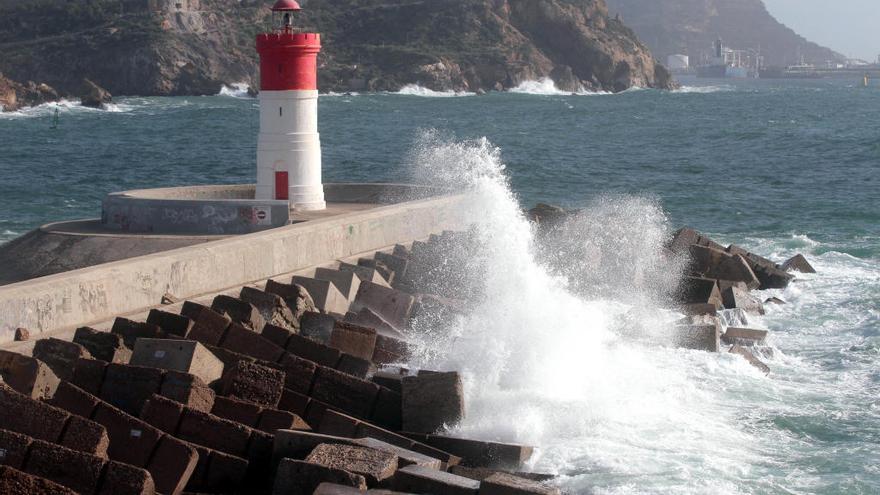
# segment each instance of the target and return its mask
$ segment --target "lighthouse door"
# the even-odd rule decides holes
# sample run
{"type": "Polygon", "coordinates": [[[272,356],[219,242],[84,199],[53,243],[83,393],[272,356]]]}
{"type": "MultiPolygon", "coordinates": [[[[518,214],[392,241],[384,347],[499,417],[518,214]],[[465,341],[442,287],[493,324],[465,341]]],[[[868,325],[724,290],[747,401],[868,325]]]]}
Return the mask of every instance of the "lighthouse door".
{"type": "Polygon", "coordinates": [[[275,171],[275,199],[280,200],[289,200],[288,172],[284,171],[275,171]]]}

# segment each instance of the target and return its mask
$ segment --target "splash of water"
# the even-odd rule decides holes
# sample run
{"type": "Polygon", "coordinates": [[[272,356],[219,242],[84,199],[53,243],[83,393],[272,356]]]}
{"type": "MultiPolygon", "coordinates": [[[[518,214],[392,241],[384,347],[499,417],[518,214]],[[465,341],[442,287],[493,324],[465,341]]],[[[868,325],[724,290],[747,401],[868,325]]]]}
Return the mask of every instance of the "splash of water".
{"type": "Polygon", "coordinates": [[[463,97],[470,96],[475,96],[475,93],[469,92],[443,91],[437,91],[414,84],[409,84],[400,89],[396,94],[400,95],[424,97],[435,98],[463,97]]]}
{"type": "MultiPolygon", "coordinates": [[[[421,352],[409,363],[411,367],[461,371],[468,409],[464,422],[453,427],[453,433],[490,440],[521,442],[542,447],[531,468],[563,474],[563,484],[577,491],[599,486],[621,487],[626,477],[647,472],[679,469],[684,459],[753,459],[746,438],[719,403],[712,382],[732,369],[759,381],[763,377],[729,356],[648,346],[626,339],[621,327],[667,328],[677,315],[654,306],[676,275],[677,264],[659,259],[656,249],[667,231],[665,218],[654,201],[641,198],[602,198],[573,219],[564,243],[566,254],[599,252],[600,266],[594,277],[573,285],[570,277],[586,271],[567,272],[551,266],[507,181],[499,149],[485,139],[457,142],[430,131],[423,136],[410,159],[417,179],[469,192],[466,208],[473,213],[477,248],[466,255],[483,260],[483,270],[472,273],[482,287],[481,296],[466,315],[448,323],[445,335],[421,338],[421,352]],[[725,453],[707,452],[706,443],[724,445],[725,453]],[[665,459],[657,455],[674,445],[679,451],[665,459]],[[610,290],[617,279],[622,290],[610,290]]],[[[692,473],[668,473],[670,486],[693,486],[692,473]]]]}
{"type": "Polygon", "coordinates": [[[248,83],[233,83],[229,86],[225,85],[222,86],[218,96],[223,96],[239,98],[247,98],[251,96],[248,93],[249,87],[248,83]]]}

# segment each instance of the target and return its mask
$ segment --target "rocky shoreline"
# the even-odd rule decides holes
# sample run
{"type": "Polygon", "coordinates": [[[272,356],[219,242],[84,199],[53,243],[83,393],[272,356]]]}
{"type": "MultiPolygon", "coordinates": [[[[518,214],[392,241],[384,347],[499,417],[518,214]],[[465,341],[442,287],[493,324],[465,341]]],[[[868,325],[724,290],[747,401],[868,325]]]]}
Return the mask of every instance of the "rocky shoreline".
{"type": "Polygon", "coordinates": [[[112,95],[105,89],[88,79],[84,79],[75,93],[61,93],[47,84],[30,81],[22,83],[11,80],[0,73],[0,112],[14,112],[26,108],[59,101],[66,98],[77,98],[83,106],[95,108],[106,108],[106,105],[112,102],[112,95]]]}
{"type": "MultiPolygon", "coordinates": [[[[604,0],[548,0],[536,3],[529,0],[388,1],[378,5],[349,0],[306,2],[296,25],[322,35],[323,50],[319,56],[319,87],[328,92],[393,92],[414,84],[436,91],[476,92],[511,89],[524,82],[550,78],[562,91],[621,91],[634,87],[671,89],[678,85],[667,70],[658,62],[625,24],[609,14],[604,0]]],[[[80,0],[58,3],[0,5],[0,71],[17,81],[31,80],[47,84],[61,94],[77,94],[85,78],[119,96],[172,96],[217,95],[224,84],[245,83],[257,88],[257,60],[253,35],[268,24],[270,2],[214,0],[128,4],[122,10],[92,5],[80,0]],[[46,17],[64,19],[57,23],[44,23],[46,17]]]]}
{"type": "MultiPolygon", "coordinates": [[[[34,342],[30,355],[0,349],[0,453],[0,492],[12,494],[82,493],[91,494],[270,493],[274,494],[427,493],[512,495],[561,493],[550,474],[522,472],[536,447],[450,436],[446,431],[468,415],[462,379],[456,370],[415,370],[402,367],[418,349],[418,336],[440,331],[480,295],[468,258],[478,240],[469,232],[446,232],[357,261],[319,268],[305,276],[272,279],[203,300],[178,302],[171,294],[141,322],[118,316],[108,330],[80,327],[70,341],[47,337],[34,342]]],[[[770,370],[759,358],[771,350],[763,346],[767,331],[731,326],[732,312],[763,313],[763,303],[749,291],[785,287],[795,278],[789,271],[813,271],[802,255],[780,265],[735,246],[724,247],[690,228],[678,230],[664,248],[665,256],[687,258],[686,276],[676,294],[677,309],[687,316],[676,325],[674,346],[740,355],[767,374],[770,370]]],[[[545,204],[528,212],[540,231],[556,228],[570,213],[545,204]]],[[[19,328],[15,340],[30,343],[29,331],[19,328]]]]}

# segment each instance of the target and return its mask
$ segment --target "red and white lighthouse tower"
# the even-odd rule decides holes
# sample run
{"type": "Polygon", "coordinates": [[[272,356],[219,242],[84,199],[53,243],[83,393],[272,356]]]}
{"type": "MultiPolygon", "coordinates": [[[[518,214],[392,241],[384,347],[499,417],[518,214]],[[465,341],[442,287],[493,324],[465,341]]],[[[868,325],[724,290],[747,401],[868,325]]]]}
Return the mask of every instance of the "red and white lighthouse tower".
{"type": "Polygon", "coordinates": [[[272,8],[274,19],[280,18],[280,25],[272,32],[259,34],[256,41],[260,59],[260,131],[258,143],[256,199],[287,199],[294,210],[320,210],[326,207],[322,182],[322,165],[317,116],[318,95],[317,84],[317,56],[321,47],[319,34],[296,32],[292,25],[292,16],[301,9],[296,0],[278,0],[272,8]]]}

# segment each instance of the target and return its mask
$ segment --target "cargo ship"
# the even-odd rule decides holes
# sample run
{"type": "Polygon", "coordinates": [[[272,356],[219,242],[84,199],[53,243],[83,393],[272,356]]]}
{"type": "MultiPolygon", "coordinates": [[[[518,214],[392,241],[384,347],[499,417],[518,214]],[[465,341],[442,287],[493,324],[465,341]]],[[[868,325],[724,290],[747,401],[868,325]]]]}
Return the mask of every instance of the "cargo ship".
{"type": "Polygon", "coordinates": [[[757,77],[757,72],[750,67],[751,54],[742,50],[734,50],[725,47],[721,37],[714,42],[712,55],[706,64],[697,67],[696,71],[697,77],[704,78],[742,78],[757,77]]]}

